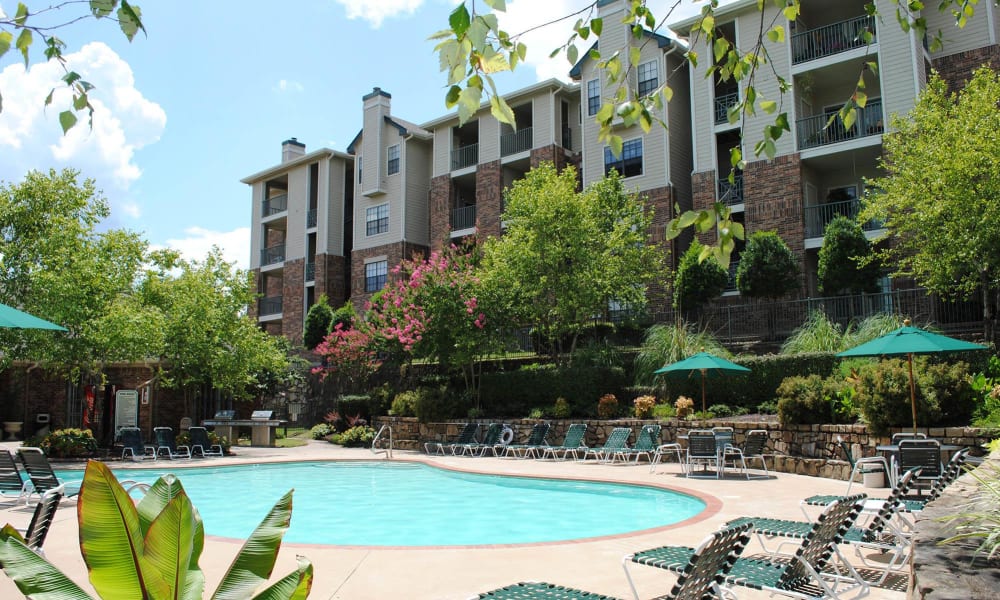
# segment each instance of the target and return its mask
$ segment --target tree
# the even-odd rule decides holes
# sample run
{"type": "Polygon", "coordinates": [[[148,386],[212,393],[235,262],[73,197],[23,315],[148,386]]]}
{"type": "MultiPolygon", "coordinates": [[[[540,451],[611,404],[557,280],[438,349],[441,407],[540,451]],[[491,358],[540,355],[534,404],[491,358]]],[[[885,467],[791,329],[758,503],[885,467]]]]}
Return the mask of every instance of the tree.
{"type": "Polygon", "coordinates": [[[725,289],[729,279],[728,271],[722,267],[714,257],[709,257],[705,260],[700,260],[703,246],[695,239],[682,256],[678,266],[674,286],[674,307],[680,310],[696,311],[704,304],[722,294],[725,289]]]}
{"type": "Polygon", "coordinates": [[[319,375],[321,380],[334,379],[338,396],[349,392],[358,391],[379,368],[382,364],[378,357],[379,342],[376,338],[377,334],[368,324],[355,328],[349,328],[338,322],[329,334],[315,347],[314,352],[321,358],[322,364],[312,369],[313,373],[319,375]]]}
{"type": "Polygon", "coordinates": [[[616,173],[578,193],[576,169],[569,167],[559,173],[551,163],[542,163],[508,189],[505,196],[506,208],[503,218],[507,228],[503,237],[487,239],[484,249],[483,284],[515,322],[531,326],[558,358],[571,356],[581,330],[597,316],[606,313],[610,302],[641,310],[645,301],[645,286],[661,275],[663,251],[650,243],[651,211],[636,194],[626,193],[616,173]]]}
{"type": "MultiPolygon", "coordinates": [[[[521,35],[541,27],[575,18],[568,41],[552,52],[553,57],[563,52],[571,66],[581,57],[574,41],[595,42],[588,52],[603,71],[605,80],[614,87],[613,93],[605,94],[595,118],[600,127],[599,141],[606,142],[619,156],[624,142],[616,128],[637,125],[648,132],[654,124],[661,124],[654,114],[671,98],[671,90],[663,84],[651,93],[641,94],[628,86],[638,80],[632,73],[638,69],[640,57],[636,47],[606,48],[597,45],[605,25],[597,10],[602,1],[594,0],[561,19],[530,27],[524,32],[508,32],[500,29],[497,14],[506,11],[506,0],[482,0],[488,11],[477,12],[475,0],[463,0],[449,16],[448,27],[431,36],[447,79],[446,107],[457,107],[460,124],[477,113],[485,93],[493,115],[502,122],[514,125],[514,113],[498,93],[492,75],[514,69],[527,58],[528,48],[520,39],[521,35]]],[[[728,116],[733,123],[758,110],[775,116],[773,123],[765,126],[753,148],[755,156],[776,154],[775,140],[790,130],[788,114],[780,110],[784,94],[791,90],[791,83],[778,77],[778,98],[766,98],[755,85],[757,73],[770,62],[768,43],[783,43],[786,37],[785,22],[795,22],[800,13],[800,0],[771,0],[777,12],[770,22],[764,18],[765,0],[756,3],[763,16],[754,37],[740,47],[720,34],[715,25],[716,0],[703,4],[700,18],[694,26],[685,56],[693,66],[699,62],[697,47],[711,48],[713,62],[706,75],[744,83],[746,90],[728,116]]],[[[699,233],[714,231],[718,245],[705,248],[703,259],[712,253],[726,268],[737,239],[743,239],[742,224],[731,220],[729,208],[717,201],[710,210],[685,212],[671,221],[666,231],[669,238],[676,237],[687,226],[699,233]]],[[[666,15],[656,16],[645,0],[626,0],[621,24],[629,27],[635,40],[642,40],[645,31],[662,31],[681,0],[667,3],[666,15]]],[[[837,121],[850,130],[867,101],[865,74],[877,72],[877,63],[868,60],[861,69],[852,93],[837,113],[828,120],[827,127],[837,121]]],[[[928,34],[923,2],[894,0],[896,20],[904,31],[914,30],[919,39],[928,34]]],[[[938,3],[939,12],[951,11],[959,28],[974,14],[974,0],[944,0],[938,3]]],[[[745,166],[739,144],[731,152],[730,160],[734,171],[745,166]]],[[[943,33],[939,31],[929,36],[929,47],[933,52],[943,45],[943,33]]],[[[876,17],[880,13],[875,1],[864,4],[866,12],[876,17]]],[[[860,34],[866,45],[874,40],[873,32],[865,31],[860,34]]]]}
{"type": "MultiPolygon", "coordinates": [[[[93,86],[82,78],[81,74],[68,70],[63,54],[65,43],[51,32],[89,18],[116,20],[124,36],[131,42],[139,30],[145,31],[141,18],[141,11],[139,7],[124,0],[88,0],[89,13],[81,14],[75,13],[67,15],[63,10],[70,11],[83,2],[76,0],[66,2],[31,12],[25,3],[19,2],[13,17],[0,9],[0,58],[14,47],[23,57],[25,68],[29,67],[31,61],[30,50],[38,37],[44,47],[44,53],[47,61],[56,60],[66,72],[62,79],[71,94],[70,108],[59,113],[59,121],[64,133],[74,126],[78,120],[76,113],[87,112],[88,122],[91,127],[94,109],[88,95],[93,86]]],[[[44,100],[46,107],[52,103],[56,89],[52,88],[44,100]]],[[[0,111],[2,111],[2,95],[0,95],[0,111]]]]}
{"type": "Polygon", "coordinates": [[[741,294],[751,298],[756,297],[776,299],[786,295],[797,289],[799,285],[799,268],[794,256],[782,238],[775,232],[756,232],[750,236],[741,257],[736,273],[737,288],[741,294]]]}
{"type": "Polygon", "coordinates": [[[825,228],[823,242],[818,254],[818,270],[819,290],[828,295],[872,293],[879,291],[878,281],[881,271],[878,265],[870,260],[872,252],[871,244],[858,223],[842,215],[837,215],[825,228]]]}
{"type": "Polygon", "coordinates": [[[305,324],[303,336],[303,345],[308,349],[314,349],[330,333],[334,314],[333,310],[329,305],[325,294],[321,294],[315,303],[310,308],[307,314],[305,324]]]}

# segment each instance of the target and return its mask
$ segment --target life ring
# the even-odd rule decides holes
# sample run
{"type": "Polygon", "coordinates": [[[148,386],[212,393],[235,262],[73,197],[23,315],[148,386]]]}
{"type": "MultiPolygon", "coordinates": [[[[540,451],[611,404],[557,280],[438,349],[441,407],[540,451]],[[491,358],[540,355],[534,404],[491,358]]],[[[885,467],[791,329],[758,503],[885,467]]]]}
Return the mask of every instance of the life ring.
{"type": "Polygon", "coordinates": [[[504,446],[509,445],[513,441],[514,435],[514,431],[508,426],[504,426],[501,435],[501,441],[504,446]]]}

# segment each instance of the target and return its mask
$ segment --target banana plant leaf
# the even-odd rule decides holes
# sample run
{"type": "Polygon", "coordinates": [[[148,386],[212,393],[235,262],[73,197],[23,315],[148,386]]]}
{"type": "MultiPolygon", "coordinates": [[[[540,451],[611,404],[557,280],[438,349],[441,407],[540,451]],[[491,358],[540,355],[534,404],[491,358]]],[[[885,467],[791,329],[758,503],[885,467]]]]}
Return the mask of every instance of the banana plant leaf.
{"type": "Polygon", "coordinates": [[[306,600],[311,589],[313,574],[313,567],[309,560],[302,556],[297,556],[298,567],[296,571],[289,574],[259,594],[255,595],[253,600],[306,600]]]}
{"type": "Polygon", "coordinates": [[[9,524],[0,529],[0,562],[4,571],[14,582],[22,594],[35,600],[93,600],[89,595],[53,565],[26,546],[20,534],[9,524]]]}

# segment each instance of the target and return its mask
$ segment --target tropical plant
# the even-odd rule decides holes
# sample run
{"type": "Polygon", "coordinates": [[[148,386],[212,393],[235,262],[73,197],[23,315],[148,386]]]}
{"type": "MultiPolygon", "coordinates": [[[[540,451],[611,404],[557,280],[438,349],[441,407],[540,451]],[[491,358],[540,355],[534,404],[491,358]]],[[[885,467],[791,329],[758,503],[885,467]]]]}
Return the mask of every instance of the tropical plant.
{"type": "Polygon", "coordinates": [[[810,311],[805,323],[799,327],[782,343],[781,354],[796,354],[810,352],[830,352],[835,353],[846,349],[844,345],[845,333],[839,324],[833,323],[822,310],[810,311]]]}
{"type": "Polygon", "coordinates": [[[680,419],[686,418],[694,412],[694,402],[691,398],[684,396],[679,396],[675,402],[676,416],[680,419]]]}
{"type": "Polygon", "coordinates": [[[46,435],[37,444],[47,456],[59,458],[71,458],[93,456],[97,449],[97,443],[91,431],[87,429],[68,428],[53,431],[46,435]]]}
{"type": "Polygon", "coordinates": [[[636,417],[642,419],[649,418],[652,414],[653,410],[656,405],[656,400],[655,396],[647,395],[636,397],[633,402],[634,406],[634,413],[636,417]]]}
{"type": "Polygon", "coordinates": [[[599,397],[597,410],[598,416],[602,419],[610,419],[617,416],[619,409],[619,404],[615,395],[610,393],[599,397]]]}
{"type": "Polygon", "coordinates": [[[675,325],[663,324],[654,325],[647,330],[641,348],[634,361],[634,380],[637,385],[649,384],[655,379],[654,371],[668,364],[679,361],[703,350],[722,357],[730,357],[731,353],[705,330],[697,330],[695,324],[682,322],[675,325]]]}
{"type": "MultiPolygon", "coordinates": [[[[81,552],[89,570],[89,581],[101,599],[132,598],[154,600],[194,600],[202,597],[206,578],[198,565],[204,543],[204,528],[201,518],[176,477],[169,474],[160,477],[137,504],[116,479],[108,465],[90,460],[85,473],[77,507],[81,552]]],[[[263,600],[302,599],[307,597],[312,584],[313,568],[308,559],[299,556],[297,569],[266,588],[260,590],[270,577],[283,536],[289,525],[293,497],[290,490],[278,502],[245,542],[214,593],[213,598],[251,598],[263,600]]],[[[19,533],[9,523],[0,532],[0,565],[22,593],[36,599],[51,598],[82,600],[92,597],[53,565],[27,547],[19,533]]]]}

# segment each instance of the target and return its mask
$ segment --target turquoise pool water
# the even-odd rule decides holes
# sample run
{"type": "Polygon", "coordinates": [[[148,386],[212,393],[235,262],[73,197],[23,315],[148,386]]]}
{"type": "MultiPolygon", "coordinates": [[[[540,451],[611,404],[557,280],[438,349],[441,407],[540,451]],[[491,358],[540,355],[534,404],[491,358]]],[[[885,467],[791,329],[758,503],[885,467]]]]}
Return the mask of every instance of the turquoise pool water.
{"type": "MultiPolygon", "coordinates": [[[[704,510],[705,504],[695,497],[656,488],[620,484],[484,475],[454,472],[416,463],[350,462],[285,463],[180,469],[174,471],[201,515],[207,534],[245,539],[284,492],[294,487],[292,520],[284,541],[341,545],[416,546],[514,544],[559,541],[625,533],[667,525],[690,518],[704,510]]],[[[155,470],[115,469],[115,477],[151,483],[163,472],[155,470]]],[[[58,473],[66,482],[82,479],[82,471],[58,473]]]]}

